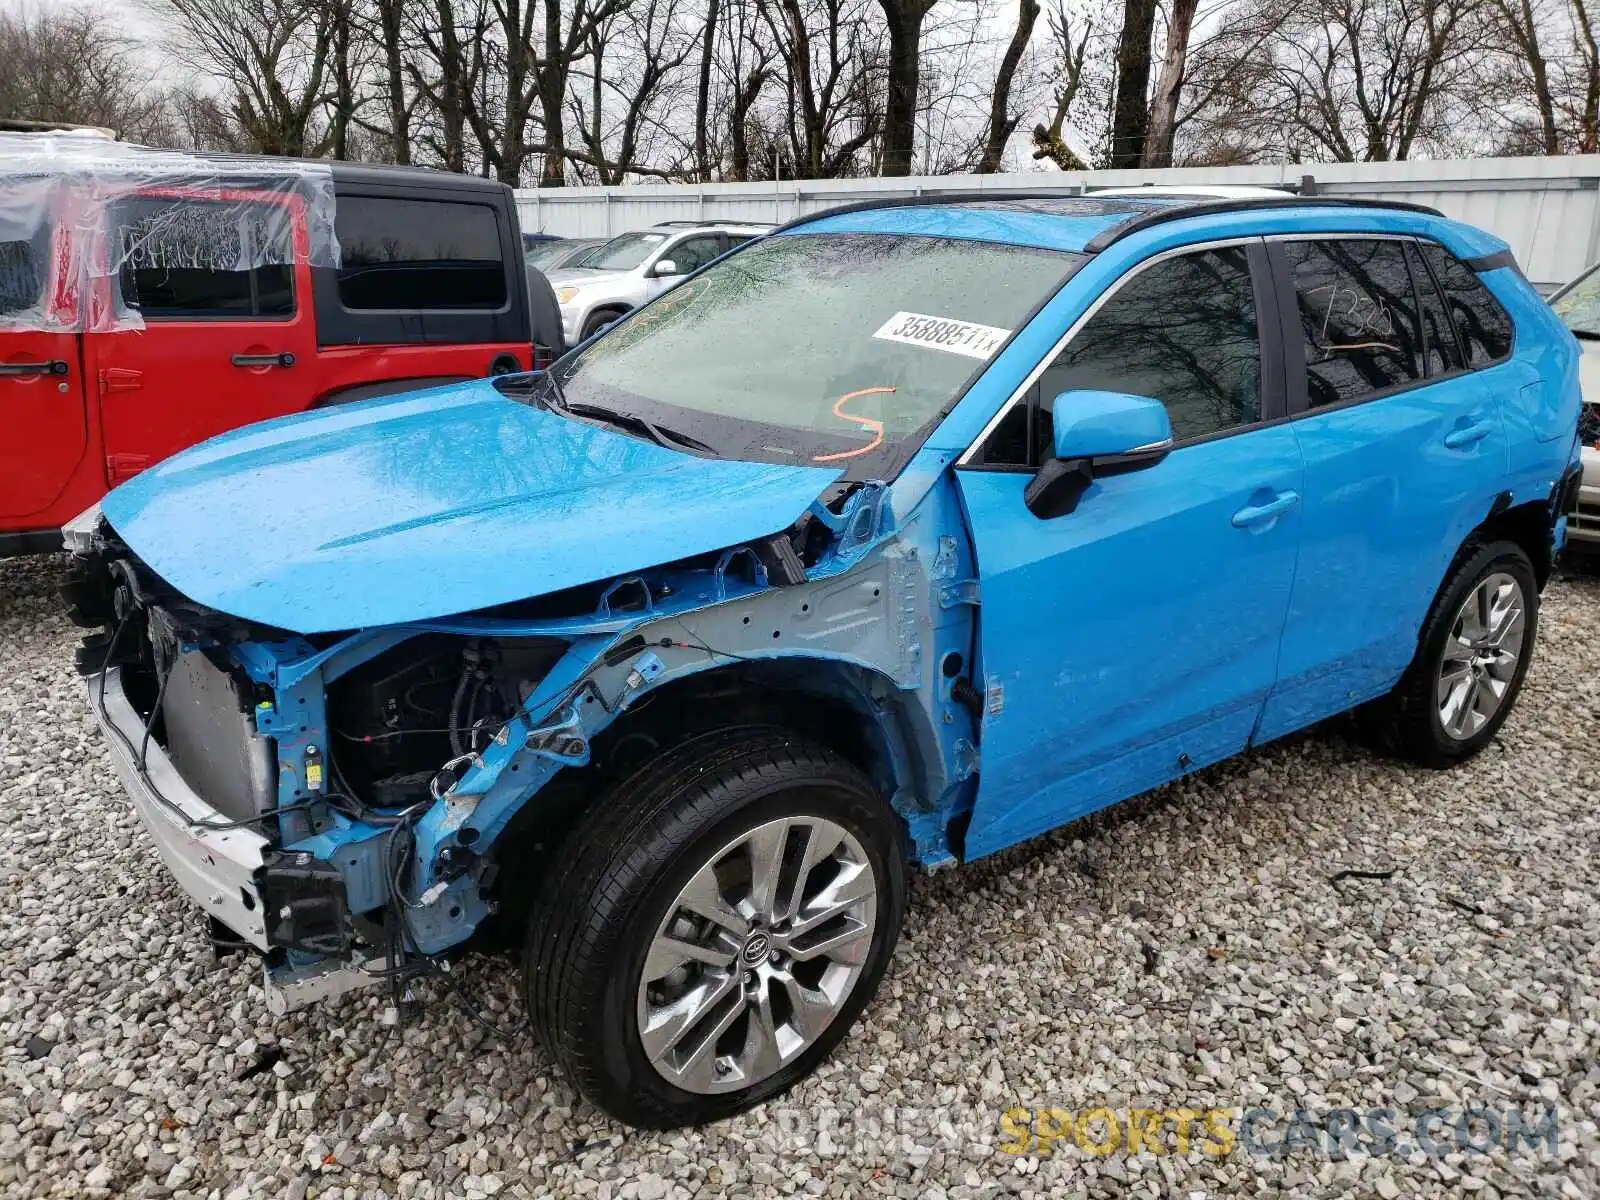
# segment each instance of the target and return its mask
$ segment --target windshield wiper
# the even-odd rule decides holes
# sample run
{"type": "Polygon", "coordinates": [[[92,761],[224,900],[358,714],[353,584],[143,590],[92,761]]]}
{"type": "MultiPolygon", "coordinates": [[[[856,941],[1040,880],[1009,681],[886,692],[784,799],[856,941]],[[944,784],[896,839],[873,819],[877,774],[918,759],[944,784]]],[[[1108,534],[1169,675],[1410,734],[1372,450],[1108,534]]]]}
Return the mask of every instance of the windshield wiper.
{"type": "Polygon", "coordinates": [[[1593,340],[1600,341],[1600,331],[1596,331],[1571,327],[1568,327],[1575,337],[1584,340],[1593,340]]]}
{"type": "Polygon", "coordinates": [[[552,372],[546,372],[551,385],[551,395],[546,398],[546,406],[571,417],[593,420],[618,428],[626,432],[642,433],[651,440],[666,448],[680,447],[703,453],[715,454],[715,449],[711,445],[691,435],[656,424],[640,416],[585,402],[569,402],[560,383],[552,372]]]}

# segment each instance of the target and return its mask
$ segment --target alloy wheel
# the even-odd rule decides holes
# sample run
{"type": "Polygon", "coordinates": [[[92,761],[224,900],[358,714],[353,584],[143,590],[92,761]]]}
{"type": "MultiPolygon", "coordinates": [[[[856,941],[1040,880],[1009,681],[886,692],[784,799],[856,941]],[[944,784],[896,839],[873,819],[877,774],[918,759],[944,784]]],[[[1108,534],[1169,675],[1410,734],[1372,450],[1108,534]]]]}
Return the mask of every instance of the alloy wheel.
{"type": "Polygon", "coordinates": [[[1482,579],[1468,596],[1457,615],[1443,652],[1437,681],[1436,698],[1441,726],[1449,737],[1462,742],[1479,732],[1498,712],[1512,684],[1521,657],[1526,627],[1526,606],[1521,585],[1513,575],[1497,571],[1482,579]]]}
{"type": "Polygon", "coordinates": [[[879,886],[861,843],[844,827],[824,818],[800,816],[767,821],[727,844],[699,868],[667,908],[647,951],[637,991],[637,1030],[646,1056],[663,1079],[687,1091],[706,1095],[747,1088],[775,1073],[812,1045],[840,1011],[859,980],[872,946],[879,886]]]}

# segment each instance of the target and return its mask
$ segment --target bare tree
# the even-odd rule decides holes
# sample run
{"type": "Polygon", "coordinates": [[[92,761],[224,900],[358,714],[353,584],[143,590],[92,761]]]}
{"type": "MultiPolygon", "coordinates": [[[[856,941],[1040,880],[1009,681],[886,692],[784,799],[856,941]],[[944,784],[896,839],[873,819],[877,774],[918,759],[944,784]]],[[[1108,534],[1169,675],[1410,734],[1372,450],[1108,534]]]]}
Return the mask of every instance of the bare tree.
{"type": "Polygon", "coordinates": [[[1597,45],[1594,25],[1587,8],[1587,0],[1571,0],[1576,37],[1578,72],[1577,102],[1569,106],[1576,124],[1575,147],[1579,153],[1594,153],[1600,150],[1600,49],[1597,45]]]}
{"type": "Polygon", "coordinates": [[[1050,123],[1036,125],[1032,133],[1033,159],[1049,159],[1062,170],[1084,170],[1090,166],[1063,139],[1063,131],[1085,81],[1085,66],[1093,29],[1089,23],[1075,36],[1071,20],[1059,6],[1050,13],[1051,45],[1057,82],[1053,88],[1050,123]]]}
{"type": "Polygon", "coordinates": [[[163,93],[149,84],[149,71],[140,60],[137,44],[121,34],[106,14],[87,7],[0,14],[0,117],[94,125],[112,129],[120,136],[161,141],[170,115],[165,110],[163,93]]]}
{"type": "Polygon", "coordinates": [[[405,37],[414,0],[374,0],[371,27],[375,29],[382,54],[384,92],[387,103],[387,134],[392,161],[402,165],[411,163],[411,127],[412,103],[408,96],[406,80],[405,37]]]}
{"type": "Polygon", "coordinates": [[[589,36],[587,55],[591,96],[587,116],[581,99],[575,99],[574,110],[588,153],[579,161],[593,170],[597,183],[621,184],[630,173],[682,177],[683,169],[671,164],[647,164],[644,137],[663,128],[657,110],[673,98],[667,87],[700,43],[680,24],[677,0],[640,0],[603,25],[595,25],[589,36]],[[612,137],[604,119],[607,109],[619,106],[622,114],[612,137]],[[613,67],[606,61],[608,48],[616,51],[618,64],[613,67]]]}
{"type": "Polygon", "coordinates": [[[882,132],[882,173],[891,176],[910,175],[915,144],[920,61],[923,22],[937,0],[879,0],[888,31],[888,63],[887,96],[882,132]]]}
{"type": "Polygon", "coordinates": [[[1421,144],[1446,153],[1465,136],[1456,115],[1468,109],[1465,94],[1484,49],[1484,0],[1295,0],[1286,12],[1279,0],[1256,0],[1233,15],[1240,34],[1218,38],[1219,46],[1255,44],[1259,60],[1222,55],[1213,62],[1234,78],[1229,86],[1210,89],[1210,101],[1220,110],[1205,114],[1209,124],[1246,157],[1383,161],[1408,158],[1421,144]]]}
{"type": "Polygon", "coordinates": [[[1112,120],[1110,165],[1114,168],[1139,166],[1144,150],[1149,119],[1149,82],[1151,66],[1151,51],[1157,0],[1125,0],[1123,24],[1118,44],[1116,94],[1112,120]]]}
{"type": "Polygon", "coordinates": [[[1184,82],[1189,42],[1199,0],[1169,0],[1168,18],[1164,41],[1162,68],[1151,105],[1141,164],[1148,168],[1171,167],[1177,123],[1180,94],[1184,82]]]}
{"type": "Polygon", "coordinates": [[[720,67],[724,85],[730,92],[728,127],[729,144],[727,178],[734,181],[750,179],[751,161],[749,142],[749,126],[751,115],[771,77],[777,52],[767,33],[767,28],[756,9],[761,0],[729,0],[728,14],[733,27],[727,43],[727,61],[720,67]]]}
{"type": "Polygon", "coordinates": [[[1534,0],[1487,0],[1496,31],[1514,51],[1520,73],[1525,76],[1525,87],[1537,111],[1541,152],[1550,156],[1561,151],[1549,65],[1541,41],[1541,27],[1549,28],[1544,14],[1535,12],[1534,0]]]}
{"type": "Polygon", "coordinates": [[[1001,171],[1005,147],[1020,121],[1020,114],[1011,112],[1011,93],[1016,74],[1028,47],[1041,9],[1038,0],[1018,0],[1017,20],[991,89],[989,118],[981,156],[975,168],[976,173],[985,174],[1001,171]]]}
{"type": "Polygon", "coordinates": [[[784,68],[783,81],[789,103],[788,137],[792,175],[818,179],[855,173],[858,154],[879,136],[883,110],[870,82],[876,66],[866,23],[866,0],[756,0],[784,68]]]}
{"type": "Polygon", "coordinates": [[[326,152],[332,137],[325,111],[333,46],[335,5],[319,0],[155,0],[155,7],[175,30],[174,50],[180,62],[220,82],[231,97],[232,114],[252,151],[266,154],[316,157],[326,152]]]}

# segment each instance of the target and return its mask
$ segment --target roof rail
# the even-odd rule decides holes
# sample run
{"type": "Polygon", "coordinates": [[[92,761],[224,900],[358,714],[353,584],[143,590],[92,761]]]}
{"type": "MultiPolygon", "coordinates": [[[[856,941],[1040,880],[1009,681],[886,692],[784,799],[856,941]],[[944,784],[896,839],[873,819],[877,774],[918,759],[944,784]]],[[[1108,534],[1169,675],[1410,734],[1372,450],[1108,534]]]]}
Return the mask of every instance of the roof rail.
{"type": "Polygon", "coordinates": [[[1102,231],[1085,244],[1083,252],[1089,254],[1100,253],[1116,242],[1145,229],[1171,221],[1212,214],[1263,209],[1333,207],[1407,211],[1438,217],[1444,215],[1432,207],[1407,202],[1349,198],[1334,198],[1314,194],[1310,196],[1255,197],[1196,201],[1189,204],[1177,203],[1147,210],[1102,231]]]}
{"type": "MultiPolygon", "coordinates": [[[[1444,215],[1434,208],[1409,202],[1323,196],[1287,195],[1283,196],[1201,200],[1190,203],[1165,203],[1145,207],[1093,237],[1084,247],[1083,253],[1096,254],[1122,239],[1144,229],[1170,221],[1217,213],[1261,209],[1327,207],[1344,207],[1415,212],[1437,217],[1444,215]]],[[[1079,188],[1009,191],[946,192],[903,197],[882,198],[841,205],[798,217],[775,228],[778,233],[825,218],[865,211],[904,207],[953,206],[982,202],[1076,199],[1094,201],[1095,194],[1079,188]]],[[[1138,196],[1119,195],[1105,198],[1109,207],[1119,200],[1139,200],[1138,196]]]]}

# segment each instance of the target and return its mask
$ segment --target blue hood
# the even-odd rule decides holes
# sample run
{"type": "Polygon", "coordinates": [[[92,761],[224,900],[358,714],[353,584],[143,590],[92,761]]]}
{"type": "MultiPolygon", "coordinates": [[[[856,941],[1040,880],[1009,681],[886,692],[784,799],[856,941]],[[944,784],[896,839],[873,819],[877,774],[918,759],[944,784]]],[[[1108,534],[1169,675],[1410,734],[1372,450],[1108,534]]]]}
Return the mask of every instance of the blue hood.
{"type": "Polygon", "coordinates": [[[698,458],[505,398],[487,380],[303,414],[234,431],[168,459],[107,495],[102,512],[127,545],[173,587],[200,604],[246,619],[301,633],[324,632],[436,618],[545,594],[723,548],[783,530],[840,474],[836,470],[698,458]]]}

